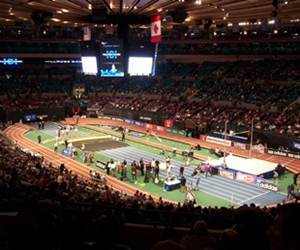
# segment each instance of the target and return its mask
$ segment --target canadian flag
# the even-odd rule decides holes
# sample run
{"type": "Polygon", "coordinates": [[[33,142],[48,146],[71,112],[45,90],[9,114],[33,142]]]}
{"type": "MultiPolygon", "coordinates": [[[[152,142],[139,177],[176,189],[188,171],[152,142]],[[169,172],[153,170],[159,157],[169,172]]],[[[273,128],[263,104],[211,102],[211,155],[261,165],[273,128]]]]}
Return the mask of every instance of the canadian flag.
{"type": "Polygon", "coordinates": [[[161,20],[160,15],[156,15],[151,18],[151,42],[153,43],[157,43],[161,41],[161,20]]]}

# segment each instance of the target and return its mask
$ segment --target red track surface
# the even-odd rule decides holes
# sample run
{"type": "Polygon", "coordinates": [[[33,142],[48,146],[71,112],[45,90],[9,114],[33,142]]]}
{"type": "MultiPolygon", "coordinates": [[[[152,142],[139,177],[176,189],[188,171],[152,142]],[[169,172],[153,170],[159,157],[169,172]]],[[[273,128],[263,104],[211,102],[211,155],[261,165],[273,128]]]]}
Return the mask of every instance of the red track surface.
{"type": "MultiPolygon", "coordinates": [[[[232,154],[244,157],[249,157],[249,150],[245,150],[237,148],[225,146],[222,146],[212,143],[205,142],[198,139],[180,136],[181,135],[171,134],[157,133],[160,137],[172,140],[189,144],[194,145],[200,144],[202,147],[215,149],[217,148],[221,149],[225,149],[227,153],[232,153],[232,154]]],[[[300,160],[287,157],[277,156],[272,155],[268,154],[263,154],[255,152],[252,152],[252,157],[255,158],[281,164],[285,166],[289,171],[296,173],[300,172],[300,160]]],[[[117,121],[108,119],[86,118],[87,119],[80,118],[79,123],[81,125],[108,125],[118,127],[126,127],[132,130],[145,133],[146,129],[145,128],[133,125],[129,125],[129,124],[121,121],[117,121]]],[[[74,124],[74,120],[71,118],[67,118],[66,123],[70,124],[74,124]]]]}
{"type": "MultiPolygon", "coordinates": [[[[76,161],[68,157],[64,156],[49,149],[42,145],[32,141],[26,138],[25,135],[28,131],[32,130],[32,127],[22,124],[16,124],[7,128],[4,132],[9,139],[16,143],[22,148],[28,149],[43,156],[47,161],[52,162],[54,166],[58,166],[63,162],[67,167],[80,176],[86,178],[90,178],[89,172],[91,169],[86,165],[76,161]]],[[[300,160],[288,158],[288,157],[273,156],[268,154],[253,153],[252,156],[259,159],[266,160],[285,165],[291,172],[300,172],[300,160]]],[[[138,132],[147,132],[144,128],[128,124],[124,122],[110,120],[91,118],[80,119],[79,124],[82,125],[101,125],[122,126],[138,132]]],[[[197,139],[185,137],[173,134],[158,134],[163,138],[195,145],[199,144],[203,147],[208,148],[220,148],[220,145],[204,142],[197,139]]],[[[129,185],[110,176],[106,176],[108,185],[109,185],[115,189],[131,194],[135,193],[136,189],[129,185]]],[[[231,147],[222,147],[221,148],[236,155],[247,157],[249,156],[249,151],[231,147]]],[[[73,119],[66,119],[66,123],[72,124],[74,123],[73,119]]],[[[154,199],[158,199],[158,197],[153,196],[154,199]]]]}
{"type": "MultiPolygon", "coordinates": [[[[31,151],[39,154],[43,156],[45,160],[53,163],[53,166],[59,166],[63,162],[67,168],[71,170],[75,173],[84,178],[90,178],[89,171],[92,170],[88,166],[50,150],[44,146],[35,142],[29,140],[23,135],[27,132],[33,128],[26,125],[20,124],[16,124],[9,127],[4,131],[7,137],[13,141],[13,142],[18,144],[21,148],[25,148],[31,151]]],[[[136,189],[129,185],[110,176],[106,176],[107,184],[111,186],[115,189],[125,192],[129,194],[135,194],[136,189]]]]}

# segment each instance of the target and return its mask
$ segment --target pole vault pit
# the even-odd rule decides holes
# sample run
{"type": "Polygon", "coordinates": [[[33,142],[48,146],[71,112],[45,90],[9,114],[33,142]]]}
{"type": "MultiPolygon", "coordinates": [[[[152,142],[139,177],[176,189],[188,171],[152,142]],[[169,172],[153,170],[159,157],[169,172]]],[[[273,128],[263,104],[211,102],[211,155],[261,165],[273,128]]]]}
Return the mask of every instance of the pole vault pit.
{"type": "Polygon", "coordinates": [[[103,138],[105,139],[86,140],[75,142],[72,144],[77,148],[81,148],[82,144],[85,144],[85,150],[93,152],[111,149],[119,148],[129,146],[125,143],[120,141],[114,140],[110,138],[103,138]]]}

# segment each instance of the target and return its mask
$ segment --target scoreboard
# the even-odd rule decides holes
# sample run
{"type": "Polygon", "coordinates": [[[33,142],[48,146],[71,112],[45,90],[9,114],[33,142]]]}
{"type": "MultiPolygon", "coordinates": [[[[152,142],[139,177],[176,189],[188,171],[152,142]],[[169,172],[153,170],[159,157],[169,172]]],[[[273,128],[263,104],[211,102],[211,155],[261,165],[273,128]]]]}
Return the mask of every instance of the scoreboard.
{"type": "Polygon", "coordinates": [[[100,49],[100,62],[99,69],[100,67],[100,72],[99,72],[101,77],[124,77],[124,66],[123,49],[123,45],[121,40],[116,39],[112,39],[110,40],[106,40],[101,42],[100,49]]]}

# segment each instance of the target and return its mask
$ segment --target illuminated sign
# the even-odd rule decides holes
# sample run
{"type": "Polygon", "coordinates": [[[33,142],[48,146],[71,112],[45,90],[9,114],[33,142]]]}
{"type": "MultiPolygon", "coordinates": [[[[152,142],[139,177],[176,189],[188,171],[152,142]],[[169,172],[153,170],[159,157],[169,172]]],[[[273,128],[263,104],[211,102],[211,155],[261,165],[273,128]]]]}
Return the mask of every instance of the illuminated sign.
{"type": "Polygon", "coordinates": [[[57,60],[45,60],[44,63],[49,64],[80,64],[81,62],[81,60],[76,60],[72,59],[72,60],[59,59],[57,60]]]}
{"type": "Polygon", "coordinates": [[[121,53],[117,53],[119,52],[116,50],[107,50],[103,53],[101,54],[107,58],[105,59],[116,59],[121,56],[121,53]]]}
{"type": "Polygon", "coordinates": [[[294,142],[293,143],[294,148],[299,149],[300,149],[300,143],[294,142]]]}
{"type": "Polygon", "coordinates": [[[123,56],[123,45],[121,40],[115,39],[111,39],[113,40],[106,40],[108,41],[101,42],[100,53],[100,68],[99,72],[101,77],[124,77],[123,56]]]}
{"type": "Polygon", "coordinates": [[[256,181],[256,176],[254,175],[246,174],[239,172],[237,172],[236,176],[236,180],[248,183],[255,183],[256,181]]]}
{"type": "Polygon", "coordinates": [[[276,192],[279,190],[278,186],[275,185],[271,183],[261,182],[259,183],[259,187],[261,187],[261,188],[276,192]]]}
{"type": "Polygon", "coordinates": [[[2,58],[4,59],[0,60],[0,63],[4,65],[9,66],[17,65],[23,63],[23,61],[16,58],[2,58]]]}

